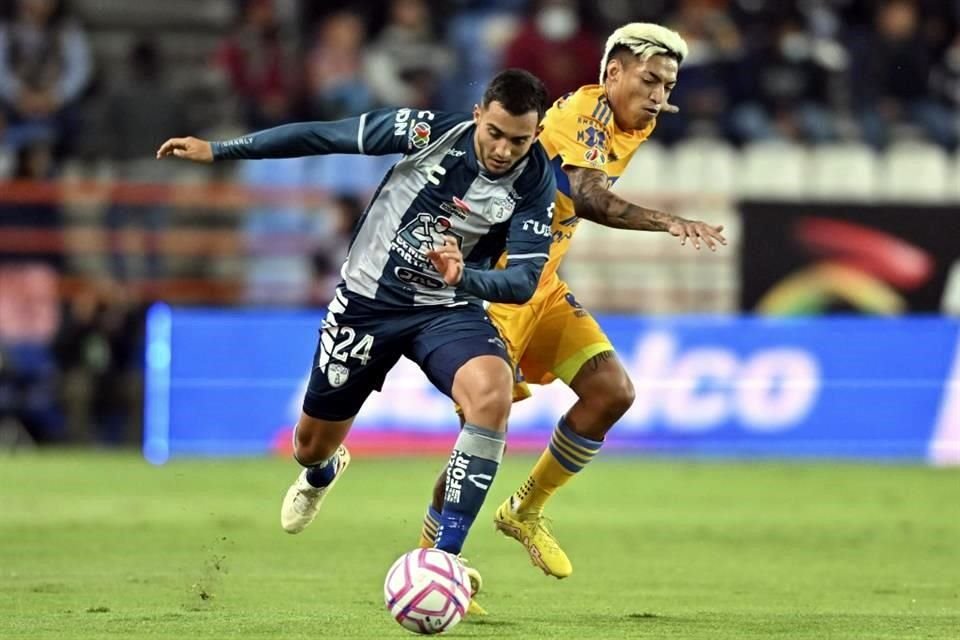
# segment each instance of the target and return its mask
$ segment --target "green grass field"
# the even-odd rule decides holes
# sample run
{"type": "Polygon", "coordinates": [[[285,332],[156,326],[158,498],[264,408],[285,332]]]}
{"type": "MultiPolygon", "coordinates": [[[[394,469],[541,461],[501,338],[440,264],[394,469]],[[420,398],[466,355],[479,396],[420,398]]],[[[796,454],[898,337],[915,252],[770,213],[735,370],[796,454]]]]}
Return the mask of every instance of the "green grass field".
{"type": "MultiPolygon", "coordinates": [[[[462,623],[448,635],[466,638],[661,638],[960,639],[960,472],[899,466],[642,461],[613,457],[599,461],[564,490],[551,509],[559,536],[575,565],[573,577],[558,583],[531,567],[520,545],[495,533],[490,519],[498,501],[522,478],[531,459],[513,458],[504,467],[465,551],[487,581],[481,601],[492,615],[462,623]]],[[[153,468],[132,455],[59,453],[0,457],[0,639],[63,638],[262,638],[293,639],[413,637],[393,622],[382,605],[382,579],[392,560],[415,545],[428,488],[442,460],[356,461],[309,530],[298,536],[283,534],[278,521],[279,500],[297,468],[283,460],[188,461],[153,468]]]]}

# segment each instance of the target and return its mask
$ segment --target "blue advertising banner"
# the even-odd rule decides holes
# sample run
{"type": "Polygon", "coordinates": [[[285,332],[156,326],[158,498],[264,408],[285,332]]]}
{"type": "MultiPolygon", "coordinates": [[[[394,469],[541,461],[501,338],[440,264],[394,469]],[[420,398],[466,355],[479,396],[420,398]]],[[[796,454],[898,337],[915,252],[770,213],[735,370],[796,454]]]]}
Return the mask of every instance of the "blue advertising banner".
{"type": "MultiPolygon", "coordinates": [[[[645,318],[601,316],[600,320],[629,371],[638,394],[635,404],[609,435],[608,447],[628,451],[707,456],[754,457],[827,457],[960,463],[960,321],[934,317],[823,317],[804,319],[716,317],[645,318]]],[[[177,455],[245,455],[289,450],[291,429],[298,415],[322,316],[319,312],[181,309],[157,305],[149,313],[144,454],[157,464],[177,455]]],[[[383,392],[373,394],[359,416],[348,441],[358,448],[387,454],[447,451],[455,436],[457,422],[449,399],[437,392],[414,364],[404,359],[388,377],[383,392]]],[[[561,382],[534,388],[534,397],[514,405],[509,438],[511,450],[542,448],[563,409],[575,398],[561,382]]]]}

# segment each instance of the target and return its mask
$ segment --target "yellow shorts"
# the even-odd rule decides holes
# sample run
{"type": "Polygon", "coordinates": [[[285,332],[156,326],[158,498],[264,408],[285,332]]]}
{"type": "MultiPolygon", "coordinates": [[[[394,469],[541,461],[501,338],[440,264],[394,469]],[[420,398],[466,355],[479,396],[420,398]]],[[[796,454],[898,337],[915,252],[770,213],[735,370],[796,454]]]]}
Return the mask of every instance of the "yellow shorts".
{"type": "Polygon", "coordinates": [[[511,360],[519,369],[514,392],[514,402],[531,396],[531,392],[527,383],[544,384],[560,379],[569,385],[582,366],[594,355],[614,350],[608,338],[590,313],[577,302],[566,283],[554,277],[546,286],[540,286],[531,301],[523,305],[491,304],[487,314],[499,330],[506,343],[511,360]]]}

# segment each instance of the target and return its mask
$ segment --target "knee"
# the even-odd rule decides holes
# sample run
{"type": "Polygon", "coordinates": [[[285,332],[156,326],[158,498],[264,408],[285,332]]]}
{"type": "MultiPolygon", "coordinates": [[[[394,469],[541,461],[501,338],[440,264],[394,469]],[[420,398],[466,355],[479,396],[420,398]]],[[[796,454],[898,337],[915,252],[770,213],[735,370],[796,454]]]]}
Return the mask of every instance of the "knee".
{"type": "Polygon", "coordinates": [[[294,456],[303,465],[315,464],[328,459],[336,452],[339,443],[330,442],[321,431],[300,425],[297,429],[294,444],[294,456]]]}
{"type": "Polygon", "coordinates": [[[509,366],[500,358],[493,356],[483,356],[469,362],[458,370],[453,381],[452,393],[454,401],[461,407],[465,421],[483,427],[501,430],[505,429],[512,402],[513,374],[509,366]]]}
{"type": "Polygon", "coordinates": [[[512,402],[512,390],[509,382],[500,385],[494,384],[491,380],[491,383],[482,385],[472,390],[467,396],[466,401],[461,404],[466,422],[488,427],[496,425],[506,425],[512,402]]]}
{"type": "Polygon", "coordinates": [[[625,373],[612,383],[607,400],[607,409],[610,414],[615,414],[618,419],[624,415],[631,407],[635,401],[636,395],[634,387],[629,377],[625,373]]]}
{"type": "Polygon", "coordinates": [[[634,387],[629,377],[624,370],[604,376],[602,380],[596,380],[600,384],[595,385],[593,390],[580,397],[592,406],[596,412],[604,417],[605,421],[611,424],[620,419],[633,405],[636,395],[634,387]]]}

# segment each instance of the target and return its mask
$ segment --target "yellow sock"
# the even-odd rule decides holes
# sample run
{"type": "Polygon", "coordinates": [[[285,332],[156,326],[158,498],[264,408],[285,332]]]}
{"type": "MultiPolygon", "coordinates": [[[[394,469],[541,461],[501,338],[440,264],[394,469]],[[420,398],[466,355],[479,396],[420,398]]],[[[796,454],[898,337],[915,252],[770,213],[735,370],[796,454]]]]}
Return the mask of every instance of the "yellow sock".
{"type": "Polygon", "coordinates": [[[421,531],[419,544],[420,548],[431,548],[434,546],[436,537],[438,532],[440,514],[430,505],[424,517],[421,531]]]}
{"type": "Polygon", "coordinates": [[[549,445],[538,460],[526,481],[514,494],[514,506],[517,512],[536,513],[542,512],[545,504],[555,491],[586,466],[601,448],[603,442],[588,439],[574,433],[562,418],[554,431],[549,445]]]}

